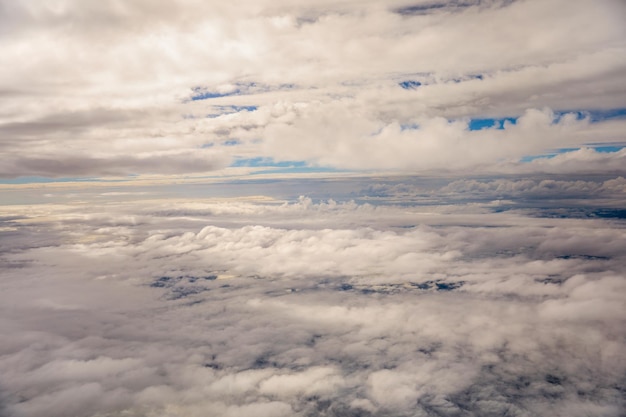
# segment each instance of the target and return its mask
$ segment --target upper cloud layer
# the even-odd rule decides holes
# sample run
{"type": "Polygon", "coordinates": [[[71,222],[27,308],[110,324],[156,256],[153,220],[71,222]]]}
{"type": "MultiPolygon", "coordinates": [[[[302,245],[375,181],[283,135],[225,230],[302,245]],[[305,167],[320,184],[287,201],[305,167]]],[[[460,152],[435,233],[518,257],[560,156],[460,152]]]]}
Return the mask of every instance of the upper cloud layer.
{"type": "Polygon", "coordinates": [[[1,176],[91,176],[119,174],[208,172],[236,157],[294,158],[343,169],[401,168],[413,171],[474,169],[485,164],[499,169],[499,161],[586,143],[622,141],[623,123],[576,125],[563,132],[562,123],[542,122],[500,132],[461,132],[467,118],[518,117],[526,121],[546,107],[556,111],[624,108],[626,95],[621,77],[626,64],[623,2],[607,0],[593,3],[574,1],[409,2],[403,1],[327,2],[259,1],[234,4],[183,0],[157,5],[141,0],[123,3],[59,0],[48,2],[1,2],[0,126],[2,159],[13,161],[1,168],[1,176]],[[160,156],[200,152],[223,162],[190,162],[187,166],[160,156]],[[205,100],[189,101],[194,91],[205,91],[205,100]],[[85,161],[69,161],[68,152],[85,161]]]}

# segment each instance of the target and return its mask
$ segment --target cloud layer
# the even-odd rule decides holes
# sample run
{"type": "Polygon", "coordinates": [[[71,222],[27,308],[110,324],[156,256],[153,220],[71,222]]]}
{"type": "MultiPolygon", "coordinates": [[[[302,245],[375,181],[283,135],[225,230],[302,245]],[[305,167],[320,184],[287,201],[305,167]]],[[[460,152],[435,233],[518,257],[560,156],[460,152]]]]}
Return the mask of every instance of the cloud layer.
{"type": "MultiPolygon", "coordinates": [[[[584,144],[613,143],[623,146],[624,118],[589,123],[559,116],[561,112],[618,111],[626,106],[624,85],[626,34],[622,23],[626,10],[619,0],[586,1],[475,1],[461,2],[351,1],[329,2],[259,1],[232,4],[183,0],[157,5],[141,0],[127,2],[59,1],[1,2],[0,133],[2,137],[0,175],[5,178],[24,176],[64,177],[142,174],[182,174],[214,171],[240,158],[267,157],[277,161],[294,159],[340,169],[399,169],[414,172],[488,169],[502,171],[500,163],[584,144]],[[519,122],[502,130],[468,131],[469,119],[519,117],[519,122]]],[[[583,159],[578,165],[584,171],[588,164],[583,159]]]]}
{"type": "MultiPolygon", "coordinates": [[[[621,220],[594,218],[547,218],[532,209],[492,212],[490,203],[429,206],[375,205],[328,201],[220,200],[121,202],[111,195],[100,204],[66,204],[5,208],[2,233],[11,243],[3,248],[1,371],[3,414],[22,417],[49,416],[324,416],[388,415],[401,416],[444,416],[503,415],[620,416],[624,407],[624,277],[626,237],[621,220]]],[[[449,195],[463,188],[497,196],[499,189],[539,196],[545,188],[623,195],[622,177],[602,183],[587,181],[457,181],[446,185],[449,195]]]]}
{"type": "Polygon", "coordinates": [[[0,365],[0,417],[318,417],[624,416],[626,384],[626,230],[625,225],[626,5],[620,0],[413,0],[339,0],[172,1],[0,0],[0,365]]]}

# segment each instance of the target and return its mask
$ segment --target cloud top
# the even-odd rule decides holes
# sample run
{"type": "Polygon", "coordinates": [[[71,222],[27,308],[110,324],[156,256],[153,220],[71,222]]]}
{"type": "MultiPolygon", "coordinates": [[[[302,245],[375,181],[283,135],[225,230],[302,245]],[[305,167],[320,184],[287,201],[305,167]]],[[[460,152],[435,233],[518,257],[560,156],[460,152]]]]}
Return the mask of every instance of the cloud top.
{"type": "Polygon", "coordinates": [[[449,205],[437,206],[360,204],[352,202],[315,202],[304,197],[294,202],[221,200],[116,202],[117,195],[97,204],[80,203],[80,213],[68,204],[8,207],[1,231],[12,240],[11,250],[3,249],[1,303],[0,381],[4,414],[21,417],[210,415],[247,416],[444,415],[584,415],[619,416],[625,404],[620,388],[624,383],[624,276],[626,236],[620,219],[537,216],[537,209],[494,210],[490,203],[449,203],[467,191],[496,198],[504,191],[512,198],[543,198],[546,188],[565,192],[560,208],[573,194],[590,193],[621,202],[623,177],[605,181],[457,180],[445,185],[449,205]]]}

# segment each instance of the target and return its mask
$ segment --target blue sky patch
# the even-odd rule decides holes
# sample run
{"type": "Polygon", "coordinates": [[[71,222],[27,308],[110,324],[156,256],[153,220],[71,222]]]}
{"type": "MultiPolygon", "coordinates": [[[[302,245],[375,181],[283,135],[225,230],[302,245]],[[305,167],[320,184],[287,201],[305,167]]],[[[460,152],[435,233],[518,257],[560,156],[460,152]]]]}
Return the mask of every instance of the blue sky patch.
{"type": "Polygon", "coordinates": [[[626,146],[620,145],[616,145],[618,146],[592,146],[593,148],[596,152],[605,153],[611,153],[618,152],[625,148],[626,146]]]}
{"type": "Polygon", "coordinates": [[[220,91],[203,86],[195,86],[191,88],[192,92],[191,96],[189,98],[190,101],[195,101],[219,98],[233,96],[247,95],[257,93],[280,90],[290,90],[296,88],[296,84],[288,83],[273,86],[254,82],[241,82],[239,83],[234,83],[231,90],[220,91]]]}
{"type": "MultiPolygon", "coordinates": [[[[581,120],[587,118],[593,123],[614,119],[626,118],[626,108],[616,108],[618,109],[601,110],[555,111],[555,122],[557,122],[564,116],[570,114],[574,114],[577,120],[581,120]]],[[[516,117],[507,117],[505,118],[475,118],[470,120],[469,125],[469,130],[474,131],[489,128],[503,129],[506,121],[516,125],[517,119],[516,117]]],[[[594,148],[600,152],[602,152],[600,148],[596,147],[594,148]]]]}
{"type": "Polygon", "coordinates": [[[193,92],[191,96],[191,100],[194,101],[231,96],[239,94],[240,90],[236,90],[229,92],[222,93],[214,91],[208,91],[201,87],[196,87],[192,88],[193,92]]]}
{"type": "Polygon", "coordinates": [[[259,108],[258,107],[253,105],[247,106],[239,106],[234,105],[230,106],[222,106],[220,107],[232,109],[235,112],[247,111],[251,112],[256,110],[259,108]]]}
{"type": "Polygon", "coordinates": [[[617,109],[601,110],[597,110],[589,111],[588,113],[592,122],[598,122],[606,120],[626,118],[626,108],[615,108],[617,109]]]}
{"type": "Polygon", "coordinates": [[[246,111],[251,112],[255,111],[259,108],[253,105],[247,106],[228,105],[224,106],[215,106],[216,111],[217,109],[221,113],[211,113],[204,116],[206,118],[216,118],[226,114],[239,113],[237,112],[246,111]]]}
{"type": "Polygon", "coordinates": [[[231,165],[231,167],[239,167],[268,168],[253,172],[249,175],[272,174],[316,173],[341,172],[343,171],[329,167],[309,166],[306,161],[282,161],[276,162],[271,158],[258,157],[254,158],[237,158],[231,165]]]}
{"type": "Polygon", "coordinates": [[[557,155],[555,154],[547,154],[543,155],[535,155],[522,157],[519,162],[528,163],[538,159],[550,159],[557,155]]]}
{"type": "Polygon", "coordinates": [[[251,173],[251,175],[270,174],[274,174],[279,173],[283,174],[302,173],[317,173],[338,172],[342,171],[334,168],[327,167],[305,166],[292,166],[290,167],[280,168],[263,170],[251,173]]]}
{"type": "MultiPolygon", "coordinates": [[[[530,162],[537,159],[549,159],[553,158],[558,155],[571,152],[577,151],[583,148],[561,148],[546,154],[526,156],[520,159],[521,162],[530,162]]],[[[626,146],[622,145],[611,145],[613,146],[606,145],[598,146],[590,145],[585,148],[590,148],[599,153],[613,153],[618,152],[626,147],[626,146]]]]}
{"type": "Polygon", "coordinates": [[[275,167],[284,168],[303,167],[307,166],[305,161],[285,161],[275,162],[272,158],[256,157],[254,158],[237,158],[231,165],[231,167],[275,167]]]}
{"type": "Polygon", "coordinates": [[[591,123],[595,123],[604,121],[608,120],[626,118],[626,108],[614,108],[616,109],[598,110],[577,110],[559,111],[555,111],[555,117],[557,121],[562,117],[567,114],[575,114],[577,120],[581,120],[588,117],[591,123]]]}
{"type": "Polygon", "coordinates": [[[488,128],[504,129],[505,122],[508,122],[512,124],[516,124],[518,118],[507,117],[509,118],[489,118],[471,119],[468,126],[470,131],[480,130],[488,128]]]}
{"type": "Polygon", "coordinates": [[[406,80],[398,83],[398,85],[402,88],[406,90],[412,90],[416,89],[422,85],[422,83],[418,81],[412,80],[406,80]]]}
{"type": "Polygon", "coordinates": [[[234,89],[230,91],[221,92],[213,90],[208,89],[207,87],[199,86],[192,87],[192,94],[190,98],[193,101],[203,100],[224,97],[246,94],[253,88],[257,87],[257,83],[251,82],[249,83],[236,83],[234,89]]]}

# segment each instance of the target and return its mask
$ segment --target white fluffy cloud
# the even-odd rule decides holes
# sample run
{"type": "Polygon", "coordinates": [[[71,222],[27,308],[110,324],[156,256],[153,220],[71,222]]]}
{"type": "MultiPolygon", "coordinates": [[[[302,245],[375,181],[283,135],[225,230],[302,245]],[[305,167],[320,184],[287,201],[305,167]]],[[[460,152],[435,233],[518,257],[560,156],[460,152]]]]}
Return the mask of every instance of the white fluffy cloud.
{"type": "MultiPolygon", "coordinates": [[[[523,210],[490,213],[488,205],[463,204],[452,206],[376,206],[354,203],[316,202],[303,198],[291,203],[270,200],[213,200],[80,203],[80,214],[73,205],[6,206],[2,232],[13,243],[3,247],[3,276],[0,300],[2,334],[0,367],[3,413],[23,417],[54,416],[218,416],[468,415],[586,415],[619,416],[624,405],[620,387],[624,384],[624,276],[626,237],[621,221],[596,218],[545,218],[523,210]]],[[[483,194],[502,186],[526,193],[548,185],[541,182],[486,181],[483,194]]],[[[621,178],[599,182],[571,181],[571,187],[619,190],[621,178]]],[[[477,184],[452,182],[447,193],[477,184]]],[[[566,181],[553,183],[567,190],[566,181]]]]}
{"type": "Polygon", "coordinates": [[[0,185],[0,417],[153,417],[544,416],[623,416],[626,367],[624,181],[626,8],[621,0],[461,0],[339,0],[174,1],[0,0],[0,178],[16,183],[0,185]]]}
{"type": "Polygon", "coordinates": [[[583,143],[622,142],[623,123],[574,124],[564,131],[563,121],[535,120],[546,107],[556,111],[607,110],[624,108],[623,76],[626,37],[622,21],[626,10],[619,0],[575,1],[406,2],[402,1],[322,2],[263,1],[227,3],[181,0],[158,6],[146,1],[108,2],[57,0],[53,1],[1,2],[0,124],[2,164],[0,174],[4,177],[37,175],[54,177],[141,174],[181,174],[217,170],[238,157],[271,157],[276,160],[293,158],[343,169],[399,168],[414,171],[471,169],[561,147],[576,147],[583,143]],[[463,120],[471,118],[521,116],[531,124],[502,131],[466,132],[463,120]],[[403,80],[422,84],[413,90],[399,87],[403,80]],[[189,101],[194,94],[205,94],[205,100],[189,101]],[[401,129],[406,125],[419,125],[420,129],[401,129]],[[221,146],[229,141],[239,146],[221,146]]]}

